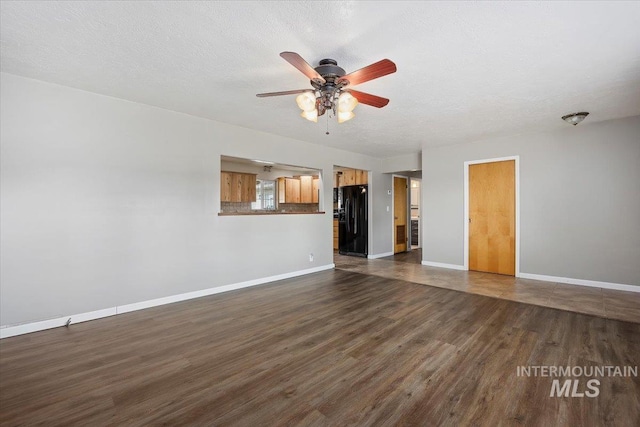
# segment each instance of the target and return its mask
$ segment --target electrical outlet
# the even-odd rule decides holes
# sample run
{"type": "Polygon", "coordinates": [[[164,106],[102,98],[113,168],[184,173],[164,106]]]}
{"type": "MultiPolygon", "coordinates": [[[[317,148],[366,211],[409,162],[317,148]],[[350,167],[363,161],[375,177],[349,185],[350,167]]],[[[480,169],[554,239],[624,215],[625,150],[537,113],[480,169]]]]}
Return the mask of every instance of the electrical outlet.
{"type": "Polygon", "coordinates": [[[390,211],[390,207],[388,206],[386,206],[386,211],[389,212],[390,211]]]}
{"type": "Polygon", "coordinates": [[[313,262],[314,258],[314,254],[312,253],[310,253],[309,256],[309,262],[313,262]]]}

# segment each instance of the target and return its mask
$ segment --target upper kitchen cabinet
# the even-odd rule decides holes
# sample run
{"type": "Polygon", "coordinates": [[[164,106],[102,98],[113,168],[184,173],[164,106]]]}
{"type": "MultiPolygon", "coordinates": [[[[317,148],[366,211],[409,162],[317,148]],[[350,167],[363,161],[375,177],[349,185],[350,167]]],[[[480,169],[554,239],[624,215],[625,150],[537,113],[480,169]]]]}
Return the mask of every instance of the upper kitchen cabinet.
{"type": "Polygon", "coordinates": [[[368,184],[368,172],[364,170],[355,170],[355,185],[364,185],[368,184]]]}
{"type": "Polygon", "coordinates": [[[232,172],[228,171],[221,171],[221,188],[220,197],[222,202],[256,202],[256,174],[232,172]]]}
{"type": "Polygon", "coordinates": [[[293,203],[310,204],[319,202],[319,177],[308,175],[303,175],[299,176],[294,176],[293,178],[283,177],[278,178],[278,199],[279,203],[293,203]]]}
{"type": "Polygon", "coordinates": [[[364,170],[340,168],[339,171],[334,173],[334,188],[355,185],[368,185],[368,171],[364,170]]]}
{"type": "Polygon", "coordinates": [[[320,182],[320,181],[319,177],[313,177],[312,182],[312,193],[313,191],[312,198],[312,203],[319,203],[320,182]]]}
{"type": "Polygon", "coordinates": [[[223,171],[221,173],[221,178],[220,183],[221,187],[220,194],[220,198],[222,202],[231,202],[232,184],[232,173],[223,171]]]}
{"type": "Polygon", "coordinates": [[[278,180],[278,197],[279,203],[300,203],[301,197],[300,188],[301,190],[301,183],[299,179],[295,178],[280,177],[278,180]]]}
{"type": "Polygon", "coordinates": [[[313,177],[309,175],[299,176],[300,182],[300,203],[313,203],[313,177]]]}
{"type": "Polygon", "coordinates": [[[342,176],[343,176],[342,185],[343,186],[347,186],[356,185],[356,170],[352,169],[346,169],[348,170],[344,170],[342,176]]]}

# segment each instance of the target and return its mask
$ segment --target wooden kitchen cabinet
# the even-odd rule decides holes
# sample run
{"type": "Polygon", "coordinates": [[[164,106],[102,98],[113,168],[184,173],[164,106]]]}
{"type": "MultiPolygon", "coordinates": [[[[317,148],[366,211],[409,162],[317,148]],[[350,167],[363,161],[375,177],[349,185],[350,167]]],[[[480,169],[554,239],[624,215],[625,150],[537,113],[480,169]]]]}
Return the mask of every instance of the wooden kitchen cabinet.
{"type": "Polygon", "coordinates": [[[319,203],[319,191],[320,191],[319,187],[319,183],[320,181],[318,177],[313,177],[312,182],[312,193],[313,191],[312,198],[312,203],[319,203]]]}
{"type": "Polygon", "coordinates": [[[354,169],[345,169],[338,173],[334,173],[334,187],[339,187],[355,185],[368,185],[368,171],[364,170],[354,169]]]}
{"type": "Polygon", "coordinates": [[[334,218],[333,223],[333,249],[338,251],[339,247],[339,220],[334,218]]]}
{"type": "Polygon", "coordinates": [[[282,177],[278,179],[278,199],[279,203],[300,203],[300,180],[295,178],[288,178],[282,177]]]}
{"type": "MultiPolygon", "coordinates": [[[[257,179],[255,174],[241,173],[243,174],[235,174],[235,179],[238,181],[236,185],[237,190],[236,197],[238,202],[256,202],[256,183],[257,179]]],[[[232,180],[232,184],[236,183],[236,181],[232,180]]],[[[233,199],[233,193],[232,196],[233,199]]]]}
{"type": "Polygon", "coordinates": [[[364,170],[355,170],[355,185],[366,185],[368,182],[368,172],[364,170]]]}
{"type": "Polygon", "coordinates": [[[231,190],[232,182],[231,173],[222,171],[221,174],[221,183],[220,200],[223,202],[231,202],[231,190]]]}
{"type": "Polygon", "coordinates": [[[256,175],[254,174],[223,171],[221,173],[221,187],[220,198],[222,202],[256,202],[256,175]]]}
{"type": "Polygon", "coordinates": [[[356,185],[356,170],[354,169],[347,169],[349,170],[344,170],[342,176],[342,186],[347,186],[356,185]]]}
{"type": "Polygon", "coordinates": [[[300,203],[312,203],[313,197],[313,177],[309,175],[299,176],[300,184],[300,203]]]}
{"type": "Polygon", "coordinates": [[[296,176],[292,178],[284,177],[278,178],[278,203],[319,203],[319,176],[304,175],[302,176],[296,176]]]}
{"type": "Polygon", "coordinates": [[[300,203],[300,181],[296,179],[286,178],[286,186],[285,190],[286,200],[287,203],[300,203]]]}

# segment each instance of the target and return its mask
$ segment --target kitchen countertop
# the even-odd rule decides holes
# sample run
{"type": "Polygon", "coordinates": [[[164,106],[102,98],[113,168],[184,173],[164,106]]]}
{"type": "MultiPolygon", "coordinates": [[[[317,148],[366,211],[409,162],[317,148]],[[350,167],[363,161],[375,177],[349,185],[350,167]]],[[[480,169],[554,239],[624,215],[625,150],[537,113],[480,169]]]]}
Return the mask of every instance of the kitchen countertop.
{"type": "Polygon", "coordinates": [[[219,212],[217,216],[250,216],[273,215],[286,215],[293,214],[300,215],[319,214],[323,214],[327,213],[323,211],[313,212],[304,212],[282,211],[252,211],[250,212],[219,212]]]}

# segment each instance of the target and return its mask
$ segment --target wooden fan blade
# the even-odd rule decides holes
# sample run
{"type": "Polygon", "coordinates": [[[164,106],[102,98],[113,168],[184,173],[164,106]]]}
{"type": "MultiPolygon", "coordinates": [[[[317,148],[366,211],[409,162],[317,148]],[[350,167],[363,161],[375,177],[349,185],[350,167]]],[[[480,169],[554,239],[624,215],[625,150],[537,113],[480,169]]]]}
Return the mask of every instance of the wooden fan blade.
{"type": "Polygon", "coordinates": [[[325,79],[309,64],[298,54],[294,52],[281,52],[280,56],[300,71],[311,80],[318,80],[321,84],[325,83],[325,79]]]}
{"type": "Polygon", "coordinates": [[[386,58],[380,61],[363,68],[341,77],[338,81],[347,80],[351,86],[359,84],[396,72],[397,70],[396,64],[386,58]]]}
{"type": "Polygon", "coordinates": [[[389,103],[389,99],[366,93],[354,90],[349,89],[348,92],[357,99],[359,103],[365,104],[379,108],[381,108],[385,106],[389,103]]]}
{"type": "Polygon", "coordinates": [[[288,95],[299,94],[305,92],[311,92],[311,90],[309,89],[299,89],[301,90],[296,90],[284,91],[276,92],[264,93],[256,94],[257,97],[268,97],[275,96],[288,95]]]}

